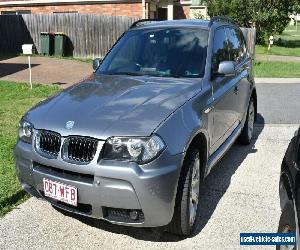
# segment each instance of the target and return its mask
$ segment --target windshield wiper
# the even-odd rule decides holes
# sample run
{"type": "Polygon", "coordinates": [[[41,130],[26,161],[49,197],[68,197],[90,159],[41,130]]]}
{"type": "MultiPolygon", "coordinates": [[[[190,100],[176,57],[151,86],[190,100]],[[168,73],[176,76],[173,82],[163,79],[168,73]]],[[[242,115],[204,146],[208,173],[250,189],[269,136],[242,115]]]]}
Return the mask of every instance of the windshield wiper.
{"type": "Polygon", "coordinates": [[[142,76],[146,74],[139,72],[110,72],[106,74],[111,75],[123,75],[138,76],[142,76]]]}
{"type": "Polygon", "coordinates": [[[183,76],[178,75],[174,75],[160,74],[149,74],[149,76],[158,77],[163,77],[176,78],[180,78],[183,76]]]}
{"type": "Polygon", "coordinates": [[[123,72],[119,71],[121,72],[103,72],[103,74],[110,75],[121,75],[138,76],[146,76],[144,75],[155,77],[163,77],[180,78],[184,78],[184,76],[177,74],[167,75],[169,74],[163,74],[151,72],[152,73],[148,72],[123,72]]]}

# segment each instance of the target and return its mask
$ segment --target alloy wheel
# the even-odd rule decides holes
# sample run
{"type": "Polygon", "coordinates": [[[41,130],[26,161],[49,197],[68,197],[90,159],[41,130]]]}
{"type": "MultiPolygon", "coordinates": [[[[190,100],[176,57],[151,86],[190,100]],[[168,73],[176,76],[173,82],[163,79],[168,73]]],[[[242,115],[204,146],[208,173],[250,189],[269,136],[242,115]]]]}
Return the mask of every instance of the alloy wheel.
{"type": "Polygon", "coordinates": [[[192,176],[190,188],[189,199],[190,197],[189,208],[189,218],[190,226],[192,226],[194,224],[196,217],[197,212],[199,195],[200,175],[200,159],[199,154],[197,154],[192,169],[192,176]]]}
{"type": "Polygon", "coordinates": [[[253,101],[251,101],[249,106],[248,117],[248,135],[249,139],[251,139],[253,134],[254,125],[254,121],[255,113],[254,105],[253,101]]]}
{"type": "MultiPolygon", "coordinates": [[[[294,250],[297,248],[293,245],[281,245],[280,248],[280,250],[294,250]]],[[[292,232],[291,227],[288,225],[287,225],[283,228],[282,233],[288,233],[292,232]]]]}

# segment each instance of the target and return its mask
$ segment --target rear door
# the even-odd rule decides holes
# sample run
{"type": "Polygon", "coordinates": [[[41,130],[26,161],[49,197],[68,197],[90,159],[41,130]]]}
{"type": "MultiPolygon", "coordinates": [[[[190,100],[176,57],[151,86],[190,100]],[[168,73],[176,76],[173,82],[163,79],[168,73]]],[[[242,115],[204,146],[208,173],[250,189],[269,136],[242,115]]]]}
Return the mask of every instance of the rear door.
{"type": "Polygon", "coordinates": [[[218,70],[219,64],[223,61],[229,61],[229,45],[227,39],[225,28],[222,27],[215,30],[214,35],[213,43],[212,60],[212,78],[211,82],[213,89],[213,97],[215,101],[213,105],[213,130],[211,152],[212,154],[223,143],[232,132],[236,126],[237,118],[236,108],[237,96],[234,91],[235,91],[235,81],[234,76],[217,76],[216,74],[218,70]]]}

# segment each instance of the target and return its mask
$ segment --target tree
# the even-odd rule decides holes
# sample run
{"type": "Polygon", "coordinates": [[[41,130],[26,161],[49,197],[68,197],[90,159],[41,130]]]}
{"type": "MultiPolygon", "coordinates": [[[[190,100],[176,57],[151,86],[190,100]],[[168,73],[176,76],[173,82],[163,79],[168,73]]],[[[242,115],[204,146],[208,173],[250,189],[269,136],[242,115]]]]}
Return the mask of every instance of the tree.
{"type": "Polygon", "coordinates": [[[293,8],[293,14],[300,14],[300,3],[296,3],[293,7],[292,10],[293,8]]]}
{"type": "Polygon", "coordinates": [[[208,14],[211,16],[226,16],[230,18],[237,24],[244,27],[255,27],[257,31],[257,43],[266,43],[270,35],[279,34],[283,32],[289,22],[289,13],[293,12],[293,6],[295,6],[297,0],[229,0],[208,0],[208,14]]]}

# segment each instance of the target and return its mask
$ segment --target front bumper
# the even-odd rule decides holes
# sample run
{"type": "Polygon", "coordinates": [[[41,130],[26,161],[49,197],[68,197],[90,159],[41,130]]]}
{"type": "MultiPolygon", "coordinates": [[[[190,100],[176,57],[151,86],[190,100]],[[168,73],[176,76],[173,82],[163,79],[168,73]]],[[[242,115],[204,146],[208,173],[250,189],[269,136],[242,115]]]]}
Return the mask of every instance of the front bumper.
{"type": "Polygon", "coordinates": [[[178,180],[182,162],[183,155],[179,154],[174,156],[169,155],[166,149],[157,159],[150,163],[143,166],[130,162],[105,161],[96,159],[87,165],[77,165],[65,162],[60,159],[48,159],[37,154],[31,145],[18,140],[15,151],[17,175],[24,189],[32,195],[40,198],[44,198],[54,205],[66,210],[88,216],[107,220],[113,223],[133,226],[154,227],[167,225],[172,219],[175,201],[178,180]],[[78,207],[73,207],[50,199],[43,196],[43,177],[48,179],[77,187],[78,191],[78,207]],[[141,212],[143,216],[140,216],[139,220],[125,220],[117,216],[111,217],[107,211],[112,208],[117,209],[115,215],[125,211],[135,210],[141,212]]]}

